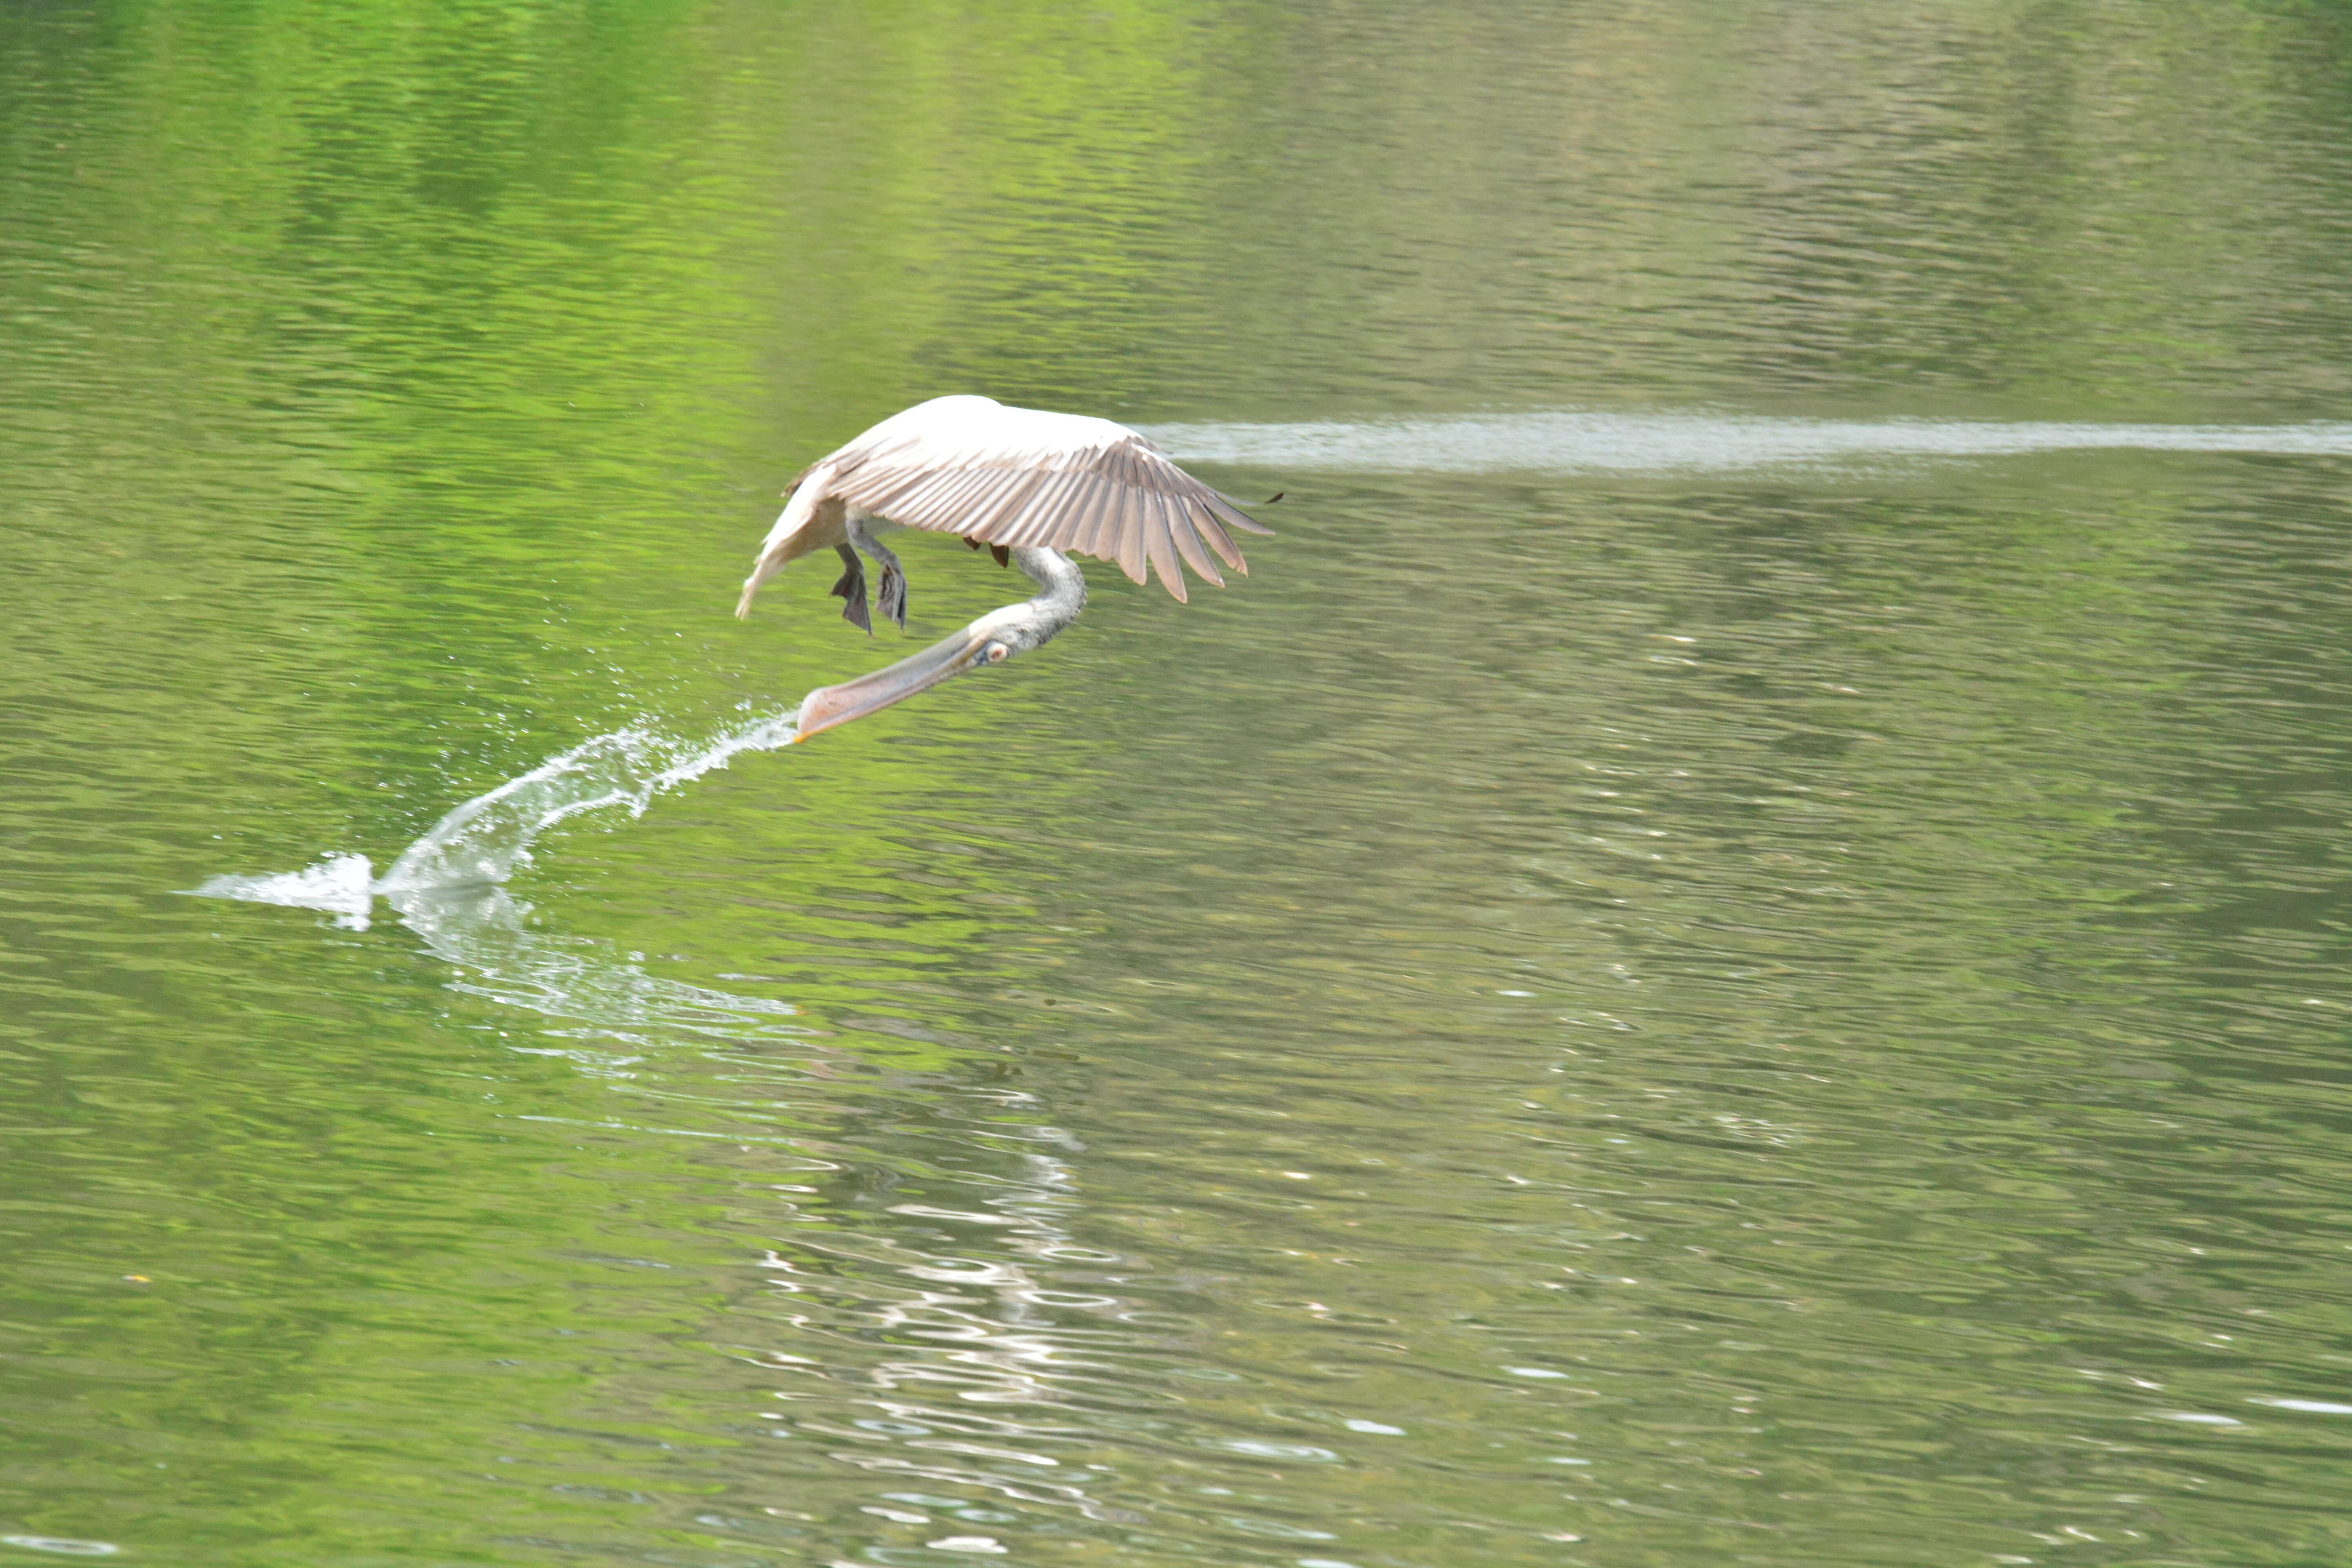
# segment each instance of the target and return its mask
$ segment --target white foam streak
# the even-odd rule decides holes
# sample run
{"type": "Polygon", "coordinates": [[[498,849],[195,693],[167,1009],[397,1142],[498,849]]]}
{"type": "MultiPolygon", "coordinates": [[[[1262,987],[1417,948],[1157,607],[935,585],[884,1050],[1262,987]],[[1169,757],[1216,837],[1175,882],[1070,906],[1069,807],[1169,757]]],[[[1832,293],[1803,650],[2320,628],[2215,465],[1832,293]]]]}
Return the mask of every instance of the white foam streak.
{"type": "Polygon", "coordinates": [[[1699,414],[1551,411],[1528,413],[1284,424],[1174,424],[1145,430],[1175,459],[1284,468],[1381,472],[1720,473],[1780,467],[1853,466],[1873,461],[1996,458],[2062,451],[2109,450],[2352,456],[2352,422],[2263,426],[1908,420],[1823,420],[1699,414]]]}

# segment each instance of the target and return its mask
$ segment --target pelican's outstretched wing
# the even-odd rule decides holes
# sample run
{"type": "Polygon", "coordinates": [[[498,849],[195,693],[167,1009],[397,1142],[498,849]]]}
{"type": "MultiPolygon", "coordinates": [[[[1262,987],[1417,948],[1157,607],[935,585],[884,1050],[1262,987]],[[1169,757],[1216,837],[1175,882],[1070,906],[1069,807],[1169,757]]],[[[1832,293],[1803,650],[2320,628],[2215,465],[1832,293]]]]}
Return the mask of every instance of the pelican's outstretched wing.
{"type": "Polygon", "coordinates": [[[1247,569],[1226,528],[1270,534],[1221,494],[1184,473],[1139,434],[1108,420],[1012,407],[978,396],[950,396],[922,403],[875,426],[817,465],[831,469],[826,492],[890,521],[1001,546],[1041,546],[1115,562],[1135,583],[1146,582],[1148,565],[1179,601],[1188,597],[1179,559],[1205,579],[1223,585],[1209,551],[1240,572],[1247,569]]]}

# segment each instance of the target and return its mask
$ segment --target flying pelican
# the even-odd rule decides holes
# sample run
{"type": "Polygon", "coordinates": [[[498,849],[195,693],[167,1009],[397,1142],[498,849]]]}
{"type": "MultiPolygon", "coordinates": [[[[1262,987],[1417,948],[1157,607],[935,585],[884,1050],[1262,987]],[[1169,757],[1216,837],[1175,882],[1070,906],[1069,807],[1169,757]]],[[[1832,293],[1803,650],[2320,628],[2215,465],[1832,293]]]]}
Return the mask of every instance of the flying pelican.
{"type": "Polygon", "coordinates": [[[757,589],[791,561],[830,545],[846,567],[831,592],[845,601],[842,617],[871,634],[862,552],[882,569],[877,596],[883,614],[905,628],[906,584],[898,557],[873,536],[877,524],[891,523],[959,534],[975,550],[988,544],[999,564],[1014,563],[1041,586],[1038,595],[985,615],[929,649],[858,679],[811,692],[802,707],[797,738],[864,716],[962,672],[1035,648],[1072,623],[1086,605],[1085,579],[1065,551],[1114,562],[1139,584],[1150,570],[1180,603],[1187,597],[1181,562],[1210,582],[1223,585],[1210,552],[1245,574],[1246,566],[1225,527],[1270,534],[1222,495],[1180,470],[1140,434],[1108,420],[1003,405],[985,396],[954,395],[929,400],[888,418],[803,470],[787,489],[788,504],[763,542],[735,613],[746,617],[757,589]]]}

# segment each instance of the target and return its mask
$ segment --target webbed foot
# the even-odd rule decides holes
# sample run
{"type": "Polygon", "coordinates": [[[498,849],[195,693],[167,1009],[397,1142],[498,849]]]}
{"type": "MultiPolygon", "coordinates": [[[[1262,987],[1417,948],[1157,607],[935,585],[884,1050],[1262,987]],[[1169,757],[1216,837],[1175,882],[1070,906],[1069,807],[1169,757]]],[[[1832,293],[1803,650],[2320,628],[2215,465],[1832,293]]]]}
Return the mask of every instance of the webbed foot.
{"type": "Polygon", "coordinates": [[[903,573],[894,564],[887,564],[884,568],[878,592],[879,606],[883,615],[894,621],[903,632],[906,622],[906,580],[903,573]]]}
{"type": "Polygon", "coordinates": [[[871,635],[871,625],[862,563],[852,551],[843,548],[839,551],[846,564],[845,572],[829,592],[845,601],[842,617],[856,627],[871,635]]]}

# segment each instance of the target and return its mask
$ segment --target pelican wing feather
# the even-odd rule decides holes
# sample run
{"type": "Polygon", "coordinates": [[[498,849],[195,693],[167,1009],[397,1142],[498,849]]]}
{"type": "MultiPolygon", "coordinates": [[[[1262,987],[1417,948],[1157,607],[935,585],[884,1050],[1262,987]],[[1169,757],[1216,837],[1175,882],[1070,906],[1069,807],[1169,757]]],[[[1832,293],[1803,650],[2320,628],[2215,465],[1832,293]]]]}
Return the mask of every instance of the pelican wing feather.
{"type": "Polygon", "coordinates": [[[827,492],[868,513],[905,526],[953,533],[980,543],[1050,548],[1114,562],[1136,583],[1147,582],[1147,567],[1180,602],[1187,597],[1182,564],[1222,586],[1210,552],[1238,572],[1247,569],[1227,530],[1270,534],[1224,496],[1181,470],[1142,436],[1108,420],[1011,407],[983,397],[956,396],[930,400],[881,423],[816,465],[832,468],[827,492]]]}

